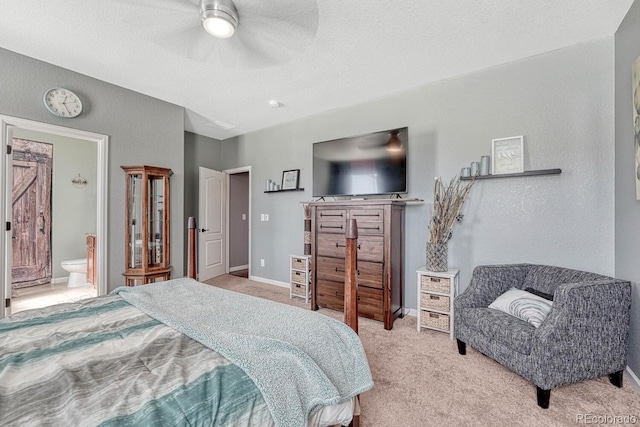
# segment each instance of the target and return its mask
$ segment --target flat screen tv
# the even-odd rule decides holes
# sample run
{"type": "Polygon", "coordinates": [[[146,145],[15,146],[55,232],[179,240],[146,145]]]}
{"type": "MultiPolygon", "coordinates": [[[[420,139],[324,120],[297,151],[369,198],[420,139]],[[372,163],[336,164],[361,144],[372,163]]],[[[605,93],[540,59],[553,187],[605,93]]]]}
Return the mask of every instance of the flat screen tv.
{"type": "Polygon", "coordinates": [[[315,143],[313,145],[313,197],[334,196],[358,196],[403,193],[407,193],[407,159],[408,127],[403,127],[362,135],[315,143]]]}

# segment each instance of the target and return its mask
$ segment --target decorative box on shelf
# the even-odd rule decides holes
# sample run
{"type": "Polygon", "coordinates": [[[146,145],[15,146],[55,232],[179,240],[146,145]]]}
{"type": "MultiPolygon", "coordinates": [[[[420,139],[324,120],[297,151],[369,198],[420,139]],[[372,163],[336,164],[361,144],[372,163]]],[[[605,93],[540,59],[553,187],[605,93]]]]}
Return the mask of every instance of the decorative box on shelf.
{"type": "Polygon", "coordinates": [[[420,331],[425,328],[449,333],[452,340],[453,338],[453,322],[454,316],[453,301],[458,292],[458,276],[459,270],[455,269],[451,269],[445,272],[433,272],[423,267],[417,270],[417,302],[418,306],[417,315],[417,330],[420,331]]]}
{"type": "Polygon", "coordinates": [[[290,255],[290,298],[296,297],[305,298],[305,303],[309,303],[310,293],[310,278],[311,272],[310,255],[290,255]]]}

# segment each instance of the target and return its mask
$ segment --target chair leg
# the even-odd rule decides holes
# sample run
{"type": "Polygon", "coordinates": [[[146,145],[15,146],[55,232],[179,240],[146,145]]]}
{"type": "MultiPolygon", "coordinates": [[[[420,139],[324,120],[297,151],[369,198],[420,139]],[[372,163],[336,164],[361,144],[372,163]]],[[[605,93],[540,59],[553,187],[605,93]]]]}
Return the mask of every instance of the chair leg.
{"type": "Polygon", "coordinates": [[[623,372],[622,370],[611,374],[609,374],[609,376],[610,383],[619,388],[622,388],[623,384],[623,372]]]}
{"type": "Polygon", "coordinates": [[[539,388],[541,387],[536,387],[537,389],[537,402],[540,407],[544,409],[548,409],[549,405],[550,395],[550,391],[552,390],[546,390],[539,388]]]}
{"type": "Polygon", "coordinates": [[[461,340],[457,339],[457,343],[458,351],[460,355],[465,355],[466,353],[466,343],[462,342],[461,340]]]}

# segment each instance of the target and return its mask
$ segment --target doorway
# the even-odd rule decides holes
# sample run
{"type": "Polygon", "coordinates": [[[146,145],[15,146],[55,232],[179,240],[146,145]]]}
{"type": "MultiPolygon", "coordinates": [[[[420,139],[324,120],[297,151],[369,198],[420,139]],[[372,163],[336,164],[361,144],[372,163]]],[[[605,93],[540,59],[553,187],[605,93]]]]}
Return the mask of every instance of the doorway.
{"type": "Polygon", "coordinates": [[[228,176],[228,181],[227,226],[227,270],[230,274],[246,278],[250,278],[251,232],[251,166],[223,170],[228,176]]]}
{"type": "MultiPolygon", "coordinates": [[[[106,294],[108,281],[106,260],[107,248],[107,183],[108,161],[108,136],[64,127],[46,124],[13,117],[0,115],[0,135],[2,151],[8,154],[4,161],[0,162],[0,194],[6,208],[0,210],[0,222],[7,222],[7,232],[0,234],[0,257],[6,261],[0,265],[0,277],[5,286],[0,286],[0,317],[11,314],[11,293],[13,249],[12,244],[13,213],[12,206],[12,185],[13,159],[11,154],[14,135],[19,135],[23,132],[31,132],[47,134],[53,137],[70,138],[95,144],[95,162],[93,169],[95,192],[94,202],[95,208],[90,215],[95,225],[95,262],[94,269],[96,288],[94,294],[102,295],[106,294]]],[[[81,180],[72,180],[70,176],[67,181],[68,185],[81,180]]],[[[53,269],[57,268],[54,260],[53,269]]],[[[55,225],[52,232],[56,234],[55,225]]]]}
{"type": "Polygon", "coordinates": [[[229,174],[228,209],[228,227],[229,231],[228,236],[228,253],[229,273],[236,276],[248,278],[249,258],[249,222],[248,218],[249,214],[249,172],[237,172],[239,173],[229,174]]]}

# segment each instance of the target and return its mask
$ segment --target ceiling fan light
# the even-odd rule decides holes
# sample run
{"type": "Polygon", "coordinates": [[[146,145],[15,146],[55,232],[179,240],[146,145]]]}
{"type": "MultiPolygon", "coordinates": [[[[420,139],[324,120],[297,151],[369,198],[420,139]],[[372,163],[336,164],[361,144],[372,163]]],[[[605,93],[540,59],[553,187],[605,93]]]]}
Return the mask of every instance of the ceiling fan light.
{"type": "Polygon", "coordinates": [[[221,38],[228,38],[232,36],[235,31],[235,27],[232,23],[225,19],[220,17],[212,17],[208,18],[202,21],[203,26],[208,33],[216,37],[221,38]]]}
{"type": "Polygon", "coordinates": [[[398,137],[399,132],[398,130],[394,130],[389,132],[390,136],[389,140],[387,143],[386,150],[390,152],[401,152],[403,149],[402,145],[398,137]]]}
{"type": "Polygon", "coordinates": [[[202,0],[200,6],[200,15],[203,27],[210,34],[219,38],[230,38],[234,33],[238,24],[238,17],[236,8],[231,0],[202,0]]]}

